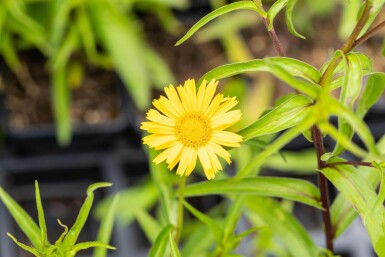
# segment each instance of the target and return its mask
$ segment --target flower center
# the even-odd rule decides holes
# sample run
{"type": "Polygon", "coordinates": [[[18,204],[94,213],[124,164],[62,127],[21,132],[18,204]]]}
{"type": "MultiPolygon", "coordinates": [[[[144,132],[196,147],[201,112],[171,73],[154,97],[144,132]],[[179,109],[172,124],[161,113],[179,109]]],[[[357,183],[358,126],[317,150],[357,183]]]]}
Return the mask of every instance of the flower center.
{"type": "Polygon", "coordinates": [[[176,123],[175,127],[176,135],[177,139],[181,142],[186,146],[191,147],[198,148],[203,145],[204,145],[210,140],[212,132],[209,120],[200,112],[191,112],[183,115],[176,123]]]}

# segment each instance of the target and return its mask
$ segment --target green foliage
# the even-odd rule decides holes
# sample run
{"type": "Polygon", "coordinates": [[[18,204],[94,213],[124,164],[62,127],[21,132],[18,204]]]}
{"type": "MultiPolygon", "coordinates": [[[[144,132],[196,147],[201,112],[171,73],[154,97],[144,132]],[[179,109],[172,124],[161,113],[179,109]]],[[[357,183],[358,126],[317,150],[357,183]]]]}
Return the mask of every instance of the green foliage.
{"type": "MultiPolygon", "coordinates": [[[[104,221],[100,231],[103,235],[100,239],[102,241],[96,241],[76,243],[78,237],[88,217],[94,198],[94,191],[99,188],[111,186],[111,183],[96,183],[89,186],[87,190],[87,197],[83,204],[76,220],[69,231],[67,226],[62,224],[59,219],[57,220],[59,225],[63,227],[64,231],[57,241],[53,244],[48,242],[47,231],[42,203],[41,200],[39,187],[36,180],[35,185],[36,204],[38,213],[39,226],[35,223],[31,217],[24,211],[20,205],[16,202],[0,187],[0,197],[3,202],[20,228],[31,242],[33,247],[28,246],[20,242],[8,232],[8,236],[20,247],[37,257],[53,257],[57,256],[68,257],[73,257],[80,251],[93,247],[111,249],[116,249],[108,244],[110,231],[112,230],[114,213],[114,203],[112,206],[109,214],[104,221]]],[[[99,252],[98,257],[106,256],[106,252],[99,252]]]]}

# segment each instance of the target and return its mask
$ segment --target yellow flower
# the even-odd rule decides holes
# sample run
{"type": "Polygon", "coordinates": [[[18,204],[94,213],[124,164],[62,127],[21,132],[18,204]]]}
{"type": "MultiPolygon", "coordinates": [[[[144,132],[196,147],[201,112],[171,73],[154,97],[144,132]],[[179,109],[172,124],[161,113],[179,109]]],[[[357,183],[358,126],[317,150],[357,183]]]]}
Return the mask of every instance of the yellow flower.
{"type": "Polygon", "coordinates": [[[223,157],[229,165],[231,154],[221,146],[230,147],[239,147],[243,137],[231,132],[224,130],[237,122],[241,119],[241,112],[238,110],[229,111],[239,102],[234,98],[225,97],[221,94],[218,94],[214,97],[218,82],[213,80],[209,83],[203,81],[196,93],[195,80],[187,80],[183,86],[179,85],[176,89],[171,85],[165,88],[166,97],[162,96],[158,99],[153,101],[153,105],[159,110],[150,109],[147,114],[147,118],[150,122],[142,122],[141,129],[148,131],[151,134],[143,138],[143,143],[156,150],[164,150],[153,161],[158,164],[165,160],[170,171],[179,163],[176,173],[181,176],[184,175],[188,176],[194,170],[198,157],[202,165],[205,174],[208,179],[213,179],[215,175],[222,167],[217,156],[223,157]]]}

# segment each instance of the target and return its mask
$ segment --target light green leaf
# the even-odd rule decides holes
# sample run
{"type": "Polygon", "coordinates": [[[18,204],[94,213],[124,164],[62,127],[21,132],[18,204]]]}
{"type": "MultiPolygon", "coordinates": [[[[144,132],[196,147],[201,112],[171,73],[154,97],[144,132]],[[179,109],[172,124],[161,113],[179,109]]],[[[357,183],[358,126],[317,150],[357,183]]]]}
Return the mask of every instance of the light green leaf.
{"type": "Polygon", "coordinates": [[[281,207],[274,199],[251,196],[247,196],[245,199],[245,205],[271,229],[275,236],[279,238],[291,256],[312,257],[318,256],[319,251],[317,245],[312,240],[306,231],[296,218],[295,218],[288,212],[281,207]]]}
{"type": "Polygon", "coordinates": [[[141,228],[150,242],[154,243],[158,234],[159,234],[162,229],[162,228],[158,221],[151,216],[146,210],[142,209],[139,209],[135,212],[137,220],[141,228]]]}
{"type": "MultiPolygon", "coordinates": [[[[130,187],[123,190],[119,192],[120,197],[117,206],[116,217],[118,222],[120,226],[126,226],[132,222],[135,218],[137,211],[141,211],[145,209],[150,209],[155,203],[158,198],[157,190],[154,184],[150,182],[146,182],[148,183],[140,184],[135,187],[130,187]],[[131,208],[125,208],[128,203],[131,208]]],[[[107,197],[97,204],[95,212],[95,216],[100,220],[102,220],[108,212],[110,208],[112,197],[107,197]]]]}
{"type": "Polygon", "coordinates": [[[165,162],[158,164],[153,163],[152,160],[157,156],[158,152],[152,149],[149,149],[150,169],[152,179],[157,188],[157,192],[160,200],[161,206],[161,210],[166,220],[170,224],[176,224],[176,217],[175,212],[176,208],[175,207],[177,203],[176,200],[173,187],[172,187],[170,179],[170,173],[166,166],[165,162]]]}
{"type": "Polygon", "coordinates": [[[43,248],[43,243],[41,239],[41,232],[38,226],[34,221],[18,203],[10,196],[6,193],[2,187],[0,187],[0,197],[2,201],[20,228],[28,238],[31,242],[34,247],[40,252],[43,248]]]}
{"type": "Polygon", "coordinates": [[[169,241],[169,234],[173,231],[174,227],[173,226],[169,224],[170,225],[165,226],[158,235],[156,240],[154,244],[152,246],[148,255],[150,257],[162,257],[167,256],[167,244],[169,241]]]}
{"type": "Polygon", "coordinates": [[[271,66],[274,65],[278,65],[292,75],[292,76],[302,78],[312,83],[318,83],[320,77],[320,73],[317,69],[310,65],[299,60],[285,57],[269,57],[271,58],[260,59],[223,65],[215,68],[203,75],[200,81],[204,79],[209,81],[213,79],[220,79],[236,75],[241,74],[252,72],[269,72],[273,73],[271,66]]]}
{"type": "MultiPolygon", "coordinates": [[[[345,105],[349,110],[353,111],[353,105],[358,97],[360,93],[361,89],[362,77],[362,70],[361,63],[355,54],[350,54],[345,57],[344,55],[345,70],[345,74],[343,84],[341,90],[340,97],[339,101],[345,105]]],[[[338,128],[339,132],[345,135],[350,140],[353,136],[353,130],[350,124],[346,122],[343,118],[339,116],[338,119],[338,128]]],[[[337,142],[337,143],[333,151],[333,156],[338,156],[345,150],[344,147],[337,142]]]]}
{"type": "Polygon", "coordinates": [[[151,73],[151,80],[153,81],[154,85],[158,87],[159,89],[163,89],[166,86],[175,82],[175,79],[173,75],[165,61],[158,55],[158,53],[153,50],[150,46],[146,46],[143,50],[145,61],[150,73],[151,73]]]}
{"type": "Polygon", "coordinates": [[[72,130],[70,110],[70,95],[68,83],[66,66],[60,65],[52,70],[52,90],[53,106],[55,121],[56,131],[56,135],[58,142],[61,146],[66,146],[70,143],[72,130]]]}
{"type": "Polygon", "coordinates": [[[346,165],[339,165],[341,166],[329,168],[329,167],[320,170],[337,188],[356,209],[360,215],[371,239],[374,248],[378,256],[385,256],[385,248],[383,243],[385,239],[385,208],[382,207],[373,209],[376,205],[378,199],[379,199],[375,191],[370,182],[366,181],[353,167],[346,165]]]}
{"type": "Polygon", "coordinates": [[[198,224],[194,226],[194,232],[190,233],[183,245],[183,247],[181,250],[181,255],[184,257],[190,257],[205,256],[206,253],[211,249],[215,242],[214,237],[207,226],[203,224],[198,224]]]}
{"type": "Polygon", "coordinates": [[[249,175],[257,171],[259,167],[263,164],[266,159],[267,158],[276,153],[289,142],[302,133],[307,130],[317,122],[318,117],[317,117],[312,110],[303,120],[303,122],[294,127],[293,127],[285,132],[269,145],[265,150],[260,153],[244,167],[237,172],[236,178],[239,179],[249,175]]]}
{"type": "Polygon", "coordinates": [[[383,169],[379,163],[375,162],[373,162],[373,166],[377,168],[380,173],[381,180],[379,189],[377,199],[373,206],[371,211],[372,213],[377,211],[378,209],[383,208],[384,208],[385,192],[385,174],[383,169]]]}
{"type": "Polygon", "coordinates": [[[279,1],[275,1],[271,7],[269,9],[267,14],[267,18],[269,22],[269,24],[268,28],[270,31],[273,27],[273,25],[274,19],[279,12],[287,5],[288,0],[277,0],[279,1]]]}
{"type": "Polygon", "coordinates": [[[301,95],[294,95],[264,115],[255,122],[243,129],[238,132],[239,135],[243,136],[244,141],[257,137],[278,132],[297,125],[307,116],[311,109],[312,100],[305,96],[301,95]]]}
{"type": "Polygon", "coordinates": [[[184,201],[184,205],[188,211],[192,214],[199,220],[210,228],[214,235],[218,243],[219,241],[220,243],[221,236],[223,232],[221,228],[217,222],[207,215],[201,212],[188,203],[189,202],[184,201]]]}
{"type": "Polygon", "coordinates": [[[360,6],[362,2],[361,0],[351,0],[347,1],[343,1],[343,5],[341,19],[340,23],[338,27],[338,34],[340,38],[341,39],[346,40],[354,29],[356,23],[359,10],[360,6]]]}
{"type": "Polygon", "coordinates": [[[171,246],[171,256],[174,257],[182,257],[182,256],[174,239],[171,233],[169,233],[169,242],[171,246]]]}
{"type": "Polygon", "coordinates": [[[9,233],[6,234],[16,243],[14,244],[16,244],[21,248],[29,252],[35,256],[38,257],[40,257],[40,255],[38,251],[34,248],[24,244],[20,242],[13,236],[9,233]]]}
{"type": "Polygon", "coordinates": [[[177,42],[175,45],[178,46],[189,38],[197,31],[206,24],[210,21],[220,16],[232,11],[244,9],[254,11],[260,14],[261,16],[266,17],[267,14],[254,3],[251,1],[239,1],[224,6],[217,9],[208,14],[201,19],[191,27],[189,31],[179,40],[177,42]]]}
{"type": "Polygon", "coordinates": [[[110,245],[95,241],[91,241],[93,242],[85,242],[79,243],[73,246],[71,252],[72,253],[76,253],[82,250],[86,250],[87,249],[96,247],[99,248],[104,248],[113,250],[117,249],[115,247],[111,246],[110,245]]]}
{"type": "Polygon", "coordinates": [[[104,1],[93,1],[92,6],[93,10],[92,15],[93,21],[98,29],[97,32],[113,61],[115,66],[125,85],[139,109],[146,109],[150,104],[150,78],[147,67],[145,62],[143,46],[138,30],[139,28],[135,26],[137,22],[128,16],[124,15],[121,11],[104,1]]]}
{"type": "Polygon", "coordinates": [[[70,249],[74,246],[81,231],[89,215],[90,209],[91,209],[94,198],[94,194],[93,192],[97,189],[105,187],[108,187],[112,185],[111,183],[101,182],[99,183],[95,183],[91,185],[87,188],[87,197],[84,202],[75,221],[75,222],[64,239],[62,243],[62,247],[65,249],[70,249]]]}
{"type": "Polygon", "coordinates": [[[381,73],[379,72],[377,73],[373,73],[368,76],[368,80],[364,91],[358,103],[358,105],[356,111],[356,115],[360,118],[362,119],[366,114],[369,109],[377,102],[382,95],[384,91],[385,87],[385,73],[381,73]]]}
{"type": "Polygon", "coordinates": [[[188,185],[185,189],[185,195],[186,197],[216,194],[253,194],[261,196],[278,197],[296,201],[310,205],[322,209],[319,190],[312,184],[306,181],[292,178],[266,177],[257,177],[255,178],[248,178],[237,180],[230,179],[207,181],[188,185]]]}
{"type": "Polygon", "coordinates": [[[285,18],[286,16],[286,22],[289,32],[293,35],[302,39],[305,39],[305,37],[298,33],[295,28],[293,22],[292,17],[293,19],[293,10],[297,0],[288,0],[286,9],[286,13],[285,18]]]}
{"type": "Polygon", "coordinates": [[[35,192],[36,204],[37,208],[39,225],[41,232],[41,240],[43,245],[46,245],[47,241],[47,229],[45,221],[44,212],[41,199],[39,186],[37,181],[35,181],[35,192]]]}
{"type": "MultiPolygon", "coordinates": [[[[103,218],[99,229],[97,237],[97,241],[107,245],[108,244],[110,243],[110,240],[114,224],[115,217],[120,195],[116,194],[113,198],[110,205],[109,206],[108,212],[106,214],[103,218]]],[[[96,247],[94,250],[93,257],[106,257],[107,255],[107,251],[108,247],[96,247]]]]}
{"type": "Polygon", "coordinates": [[[361,139],[367,148],[371,153],[375,155],[379,155],[378,150],[376,147],[374,139],[367,125],[351,111],[346,107],[340,103],[336,100],[330,97],[327,101],[328,101],[328,108],[330,113],[343,118],[350,124],[353,129],[361,139]]]}
{"type": "Polygon", "coordinates": [[[287,151],[283,151],[278,155],[274,155],[268,158],[264,164],[264,167],[267,167],[271,169],[276,170],[283,172],[287,172],[297,174],[315,174],[317,167],[317,158],[314,149],[304,149],[306,150],[287,151]],[[301,163],[301,165],[297,164],[301,163]]]}

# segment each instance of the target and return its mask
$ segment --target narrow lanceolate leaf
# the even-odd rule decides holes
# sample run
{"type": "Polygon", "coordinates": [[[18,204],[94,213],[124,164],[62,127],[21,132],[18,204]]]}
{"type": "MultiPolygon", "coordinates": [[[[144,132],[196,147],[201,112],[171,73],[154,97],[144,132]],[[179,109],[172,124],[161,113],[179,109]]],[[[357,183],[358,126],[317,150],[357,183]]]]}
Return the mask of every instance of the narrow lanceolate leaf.
{"type": "Polygon", "coordinates": [[[92,1],[92,17],[99,36],[112,59],[114,64],[126,87],[129,91],[137,106],[141,109],[147,108],[150,104],[150,78],[145,60],[143,46],[139,36],[138,29],[135,25],[136,21],[127,16],[123,15],[121,11],[116,9],[105,1],[92,1]]]}
{"type": "Polygon", "coordinates": [[[303,203],[322,209],[320,198],[320,191],[312,183],[302,180],[290,178],[266,177],[258,177],[254,178],[248,178],[237,180],[231,179],[208,181],[191,184],[185,188],[185,197],[195,196],[199,196],[215,194],[253,194],[261,196],[277,197],[297,201],[303,203]]]}
{"type": "Polygon", "coordinates": [[[28,238],[36,249],[40,252],[43,248],[41,237],[41,232],[38,226],[19,204],[15,201],[0,187],[0,197],[2,201],[20,228],[28,238]]]}
{"type": "Polygon", "coordinates": [[[364,91],[358,103],[358,105],[356,111],[356,115],[360,118],[362,119],[366,114],[369,109],[377,102],[382,95],[384,91],[385,87],[385,73],[379,72],[378,73],[374,73],[369,75],[367,83],[364,91]]]}
{"type": "Polygon", "coordinates": [[[290,255],[291,256],[312,257],[319,256],[318,246],[314,243],[309,235],[297,219],[292,216],[292,214],[284,210],[281,205],[272,199],[253,196],[247,196],[244,202],[248,209],[252,211],[252,214],[256,216],[271,229],[275,237],[279,238],[285,248],[290,255]]]}
{"type": "MultiPolygon", "coordinates": [[[[115,217],[116,215],[117,205],[119,201],[119,194],[118,194],[113,197],[113,199],[109,206],[109,208],[106,214],[103,218],[99,229],[97,237],[97,241],[106,244],[106,245],[110,243],[110,240],[114,224],[115,217]]],[[[107,255],[107,248],[105,247],[96,247],[94,251],[94,253],[93,257],[106,257],[107,255]]]]}
{"type": "MultiPolygon", "coordinates": [[[[174,193],[169,177],[169,172],[167,168],[165,163],[156,164],[152,162],[150,164],[150,170],[152,178],[157,188],[157,190],[160,200],[161,206],[161,210],[168,223],[172,224],[176,224],[174,212],[175,208],[174,208],[176,203],[174,193]]],[[[150,160],[154,159],[157,153],[154,149],[149,149],[150,160]]]]}
{"type": "MultiPolygon", "coordinates": [[[[353,111],[353,105],[358,97],[360,93],[362,80],[362,69],[360,61],[358,57],[353,54],[349,54],[348,56],[344,56],[345,70],[345,74],[343,84],[341,90],[340,97],[339,101],[345,105],[349,110],[353,111]]],[[[338,128],[339,132],[344,134],[347,138],[351,139],[353,136],[353,130],[350,124],[346,120],[339,116],[338,119],[338,128]]],[[[337,142],[333,152],[333,156],[338,156],[345,150],[344,147],[337,142]]]]}
{"type": "Polygon", "coordinates": [[[219,8],[213,11],[205,16],[196,23],[175,45],[179,45],[185,41],[193,35],[199,29],[210,21],[220,16],[232,11],[244,9],[242,10],[251,10],[256,12],[260,14],[261,16],[266,17],[267,14],[254,3],[251,1],[237,1],[239,2],[232,3],[219,8]]]}
{"type": "Polygon", "coordinates": [[[269,58],[259,59],[243,62],[234,63],[220,66],[213,69],[202,76],[201,80],[205,78],[208,82],[213,79],[217,79],[218,80],[223,78],[230,77],[235,75],[253,72],[272,72],[271,65],[278,65],[289,73],[295,77],[302,78],[312,83],[318,83],[320,77],[320,73],[317,69],[310,65],[298,60],[290,58],[284,57],[271,57],[269,58]]]}
{"type": "Polygon", "coordinates": [[[298,33],[295,28],[293,22],[293,10],[297,0],[289,0],[287,4],[285,18],[286,16],[286,22],[288,29],[292,35],[293,35],[302,39],[305,39],[305,37],[298,33]]]}
{"type": "Polygon", "coordinates": [[[146,210],[142,209],[141,210],[137,208],[136,213],[135,211],[136,217],[136,218],[142,230],[150,242],[153,243],[155,242],[157,236],[160,232],[162,228],[162,227],[158,221],[149,214],[146,210]]]}
{"type": "Polygon", "coordinates": [[[267,16],[269,23],[268,29],[270,30],[274,27],[273,26],[274,19],[279,12],[287,5],[288,0],[279,0],[275,2],[274,3],[270,8],[268,11],[267,16]]]}
{"type": "Polygon", "coordinates": [[[91,185],[87,188],[87,197],[84,202],[80,210],[75,222],[64,239],[62,245],[64,249],[69,249],[74,246],[81,231],[88,217],[94,198],[94,191],[99,188],[108,187],[112,185],[111,183],[99,182],[101,183],[95,183],[91,185]]]}
{"type": "Polygon", "coordinates": [[[168,225],[164,227],[157,237],[157,238],[155,242],[152,246],[148,255],[150,257],[162,257],[167,256],[167,247],[169,240],[169,235],[172,231],[175,228],[171,225],[168,225]]]}
{"type": "Polygon", "coordinates": [[[184,204],[184,205],[188,211],[192,214],[199,220],[205,224],[210,228],[218,242],[220,241],[222,233],[222,229],[221,228],[217,222],[207,215],[201,212],[185,201],[184,204]]]}
{"type": "Polygon", "coordinates": [[[171,256],[174,257],[182,257],[182,256],[174,239],[171,233],[169,233],[169,241],[171,248],[171,256]]]}
{"type": "Polygon", "coordinates": [[[70,110],[70,95],[67,74],[66,66],[60,65],[53,69],[52,74],[52,91],[53,105],[56,127],[56,136],[58,141],[60,145],[65,146],[70,143],[72,130],[70,110]]]}
{"type": "Polygon", "coordinates": [[[37,181],[35,181],[35,193],[36,203],[38,215],[39,225],[41,232],[41,240],[43,245],[45,245],[47,241],[47,230],[45,221],[44,212],[41,199],[39,187],[37,181]]]}
{"type": "Polygon", "coordinates": [[[274,133],[281,131],[294,126],[300,123],[308,114],[311,108],[312,100],[306,96],[300,95],[295,95],[290,98],[260,118],[255,122],[237,133],[243,137],[245,141],[256,137],[274,133]]]}
{"type": "Polygon", "coordinates": [[[351,111],[348,108],[331,97],[328,101],[328,108],[331,114],[339,116],[343,118],[350,124],[353,129],[361,139],[367,148],[371,153],[375,155],[379,155],[379,151],[376,147],[374,139],[367,125],[351,111]]]}

